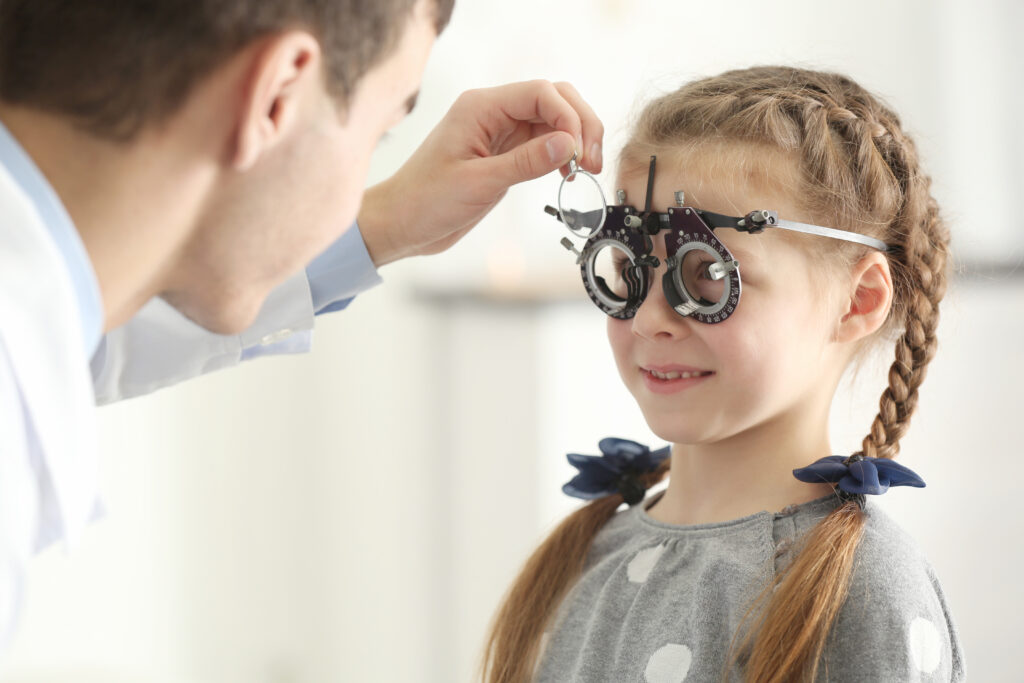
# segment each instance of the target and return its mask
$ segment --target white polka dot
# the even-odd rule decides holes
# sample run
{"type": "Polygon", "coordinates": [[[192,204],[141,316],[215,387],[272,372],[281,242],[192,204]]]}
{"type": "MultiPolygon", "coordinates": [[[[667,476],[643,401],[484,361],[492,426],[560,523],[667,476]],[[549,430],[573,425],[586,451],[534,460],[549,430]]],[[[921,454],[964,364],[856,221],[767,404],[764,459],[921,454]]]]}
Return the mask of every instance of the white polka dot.
{"type": "Polygon", "coordinates": [[[940,637],[936,628],[932,622],[922,617],[916,617],[911,623],[909,629],[909,646],[911,659],[918,670],[924,673],[932,673],[939,665],[942,653],[942,646],[940,637]]]}
{"type": "Polygon", "coordinates": [[[637,583],[642,583],[646,581],[650,573],[658,561],[666,546],[663,544],[653,547],[647,548],[637,553],[635,557],[630,562],[627,568],[627,575],[630,582],[637,583]]]}
{"type": "Polygon", "coordinates": [[[670,643],[657,650],[651,657],[645,670],[645,682],[650,683],[683,683],[688,673],[693,658],[690,649],[684,645],[670,643]]]}

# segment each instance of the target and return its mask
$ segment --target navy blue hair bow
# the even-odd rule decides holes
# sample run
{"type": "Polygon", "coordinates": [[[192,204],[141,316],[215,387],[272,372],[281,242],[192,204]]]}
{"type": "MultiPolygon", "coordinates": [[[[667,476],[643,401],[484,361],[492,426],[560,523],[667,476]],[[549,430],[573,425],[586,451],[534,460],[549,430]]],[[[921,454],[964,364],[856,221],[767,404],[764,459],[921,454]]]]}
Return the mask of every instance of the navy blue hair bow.
{"type": "Polygon", "coordinates": [[[655,471],[670,455],[670,446],[652,452],[648,447],[633,441],[610,437],[599,441],[600,456],[584,455],[572,453],[567,454],[567,460],[580,472],[562,487],[563,492],[571,496],[588,500],[620,493],[627,504],[634,505],[643,500],[647,489],[640,480],[641,475],[655,471]]]}
{"type": "Polygon", "coordinates": [[[908,468],[890,459],[853,456],[849,458],[842,456],[827,456],[806,467],[793,470],[793,474],[798,480],[809,483],[835,483],[841,491],[853,495],[879,495],[884,493],[892,486],[904,486],[925,487],[925,483],[918,475],[908,468]]]}

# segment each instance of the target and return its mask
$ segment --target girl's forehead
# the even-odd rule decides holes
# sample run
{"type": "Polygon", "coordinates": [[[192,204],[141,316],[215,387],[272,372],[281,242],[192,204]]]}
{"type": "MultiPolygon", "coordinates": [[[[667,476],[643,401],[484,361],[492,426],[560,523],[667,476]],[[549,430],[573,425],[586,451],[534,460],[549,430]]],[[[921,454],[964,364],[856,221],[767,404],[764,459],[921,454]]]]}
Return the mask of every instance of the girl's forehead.
{"type": "MultiPolygon", "coordinates": [[[[661,211],[675,204],[675,191],[684,192],[686,205],[726,215],[741,216],[755,209],[776,210],[781,217],[808,223],[806,212],[800,209],[801,186],[798,162],[793,156],[780,150],[752,144],[712,143],[675,150],[671,149],[655,152],[657,157],[652,202],[652,210],[661,211]]],[[[626,189],[628,203],[641,208],[646,195],[649,159],[635,159],[632,163],[624,161],[617,179],[616,189],[626,189]]]]}
{"type": "MultiPolygon", "coordinates": [[[[777,212],[780,218],[813,224],[815,218],[799,206],[800,179],[797,161],[781,151],[754,145],[717,144],[681,150],[657,151],[651,210],[661,212],[676,204],[675,192],[683,191],[685,205],[729,216],[743,216],[751,211],[765,209],[777,212]]],[[[749,234],[727,229],[715,230],[716,236],[730,249],[748,257],[764,256],[787,240],[776,234],[749,234]]],[[[636,160],[622,163],[616,182],[616,189],[625,189],[627,204],[642,210],[646,197],[648,165],[636,160]]]]}

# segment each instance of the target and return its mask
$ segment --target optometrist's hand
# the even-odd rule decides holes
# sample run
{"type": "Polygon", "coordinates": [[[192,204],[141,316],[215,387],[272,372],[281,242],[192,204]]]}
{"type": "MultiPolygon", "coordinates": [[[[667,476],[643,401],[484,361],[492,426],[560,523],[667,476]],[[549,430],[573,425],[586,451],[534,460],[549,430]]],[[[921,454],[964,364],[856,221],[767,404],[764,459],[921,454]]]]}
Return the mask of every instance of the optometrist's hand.
{"type": "Polygon", "coordinates": [[[440,253],[456,243],[496,205],[511,186],[560,169],[564,176],[574,151],[581,167],[595,174],[602,169],[603,124],[571,84],[532,81],[464,92],[412,156],[392,177],[366,191],[358,222],[372,259],[377,267],[408,256],[440,253]]]}

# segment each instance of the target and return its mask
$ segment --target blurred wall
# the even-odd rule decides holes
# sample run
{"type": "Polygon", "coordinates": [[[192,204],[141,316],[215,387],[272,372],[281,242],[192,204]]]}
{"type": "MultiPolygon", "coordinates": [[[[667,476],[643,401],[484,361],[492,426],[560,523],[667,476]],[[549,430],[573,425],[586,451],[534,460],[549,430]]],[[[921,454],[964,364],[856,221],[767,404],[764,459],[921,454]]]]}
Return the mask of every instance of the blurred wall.
{"type": "MultiPolygon", "coordinates": [[[[385,285],[360,297],[347,311],[319,319],[313,354],[261,361],[100,410],[107,518],[95,525],[78,552],[47,551],[35,564],[23,627],[7,660],[7,681],[301,683],[316,681],[467,681],[487,622],[508,581],[541,535],[573,506],[558,490],[571,473],[561,454],[591,449],[608,433],[655,442],[616,376],[604,337],[604,318],[562,277],[572,265],[556,241],[561,236],[539,210],[553,199],[558,181],[550,178],[519,188],[471,235],[445,255],[403,262],[384,269],[385,285]],[[537,283],[550,283],[550,297],[536,297],[537,283]]],[[[922,543],[944,583],[966,648],[973,680],[1015,680],[1014,642],[1024,601],[1013,571],[1024,559],[1013,490],[1022,473],[1011,429],[1023,370],[1018,340],[1024,339],[1024,238],[1013,219],[1024,182],[1024,139],[1019,129],[1021,58],[1014,39],[1024,25],[1021,3],[937,1],[830,3],[804,1],[691,3],[620,0],[496,3],[459,0],[452,23],[436,47],[415,115],[378,151],[374,178],[392,173],[464,89],[538,77],[573,82],[608,125],[607,159],[612,156],[640,102],[691,77],[755,63],[782,62],[846,71],[893,104],[919,142],[944,207],[953,220],[959,261],[970,274],[956,280],[945,308],[940,349],[904,448],[904,461],[927,477],[929,489],[895,492],[883,502],[922,543]]],[[[849,450],[868,426],[885,379],[882,367],[862,371],[856,390],[843,389],[833,413],[834,449],[849,450]]]]}

